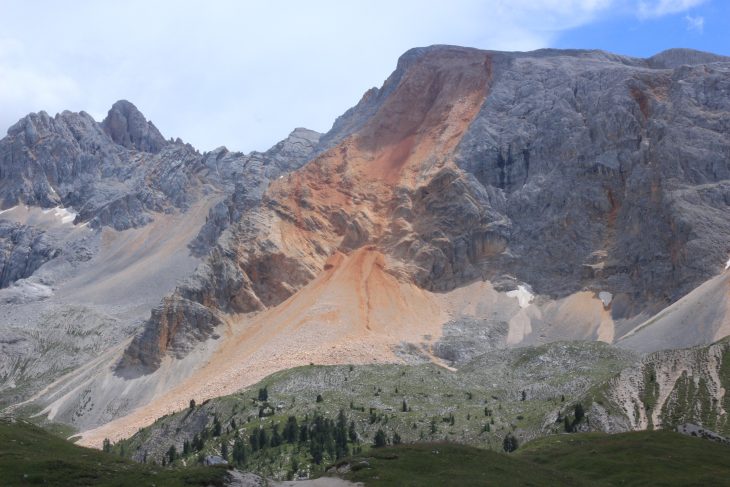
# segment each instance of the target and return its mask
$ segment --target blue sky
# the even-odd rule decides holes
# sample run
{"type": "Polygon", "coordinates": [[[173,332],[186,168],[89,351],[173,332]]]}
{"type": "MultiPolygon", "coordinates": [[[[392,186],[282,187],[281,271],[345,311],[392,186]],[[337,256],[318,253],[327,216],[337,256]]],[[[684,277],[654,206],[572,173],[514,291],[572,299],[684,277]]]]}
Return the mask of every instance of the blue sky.
{"type": "Polygon", "coordinates": [[[130,99],[168,137],[179,137],[204,151],[223,145],[235,150],[265,150],[300,125],[325,132],[337,116],[356,103],[368,87],[379,86],[395,67],[398,56],[411,47],[435,44],[453,44],[500,50],[530,50],[543,47],[597,48],[634,56],[647,56],[671,47],[689,47],[730,55],[730,0],[437,0],[309,0],[269,0],[265,2],[238,0],[127,0],[123,2],[28,0],[0,0],[3,28],[0,32],[0,132],[31,111],[85,110],[100,121],[114,100],[130,99]]]}
{"type": "Polygon", "coordinates": [[[634,15],[608,15],[588,24],[562,32],[556,40],[553,46],[562,48],[575,47],[598,48],[622,54],[640,57],[647,57],[670,47],[686,47],[730,56],[730,1],[724,0],[702,2],[696,6],[677,13],[645,18],[634,15]]]}

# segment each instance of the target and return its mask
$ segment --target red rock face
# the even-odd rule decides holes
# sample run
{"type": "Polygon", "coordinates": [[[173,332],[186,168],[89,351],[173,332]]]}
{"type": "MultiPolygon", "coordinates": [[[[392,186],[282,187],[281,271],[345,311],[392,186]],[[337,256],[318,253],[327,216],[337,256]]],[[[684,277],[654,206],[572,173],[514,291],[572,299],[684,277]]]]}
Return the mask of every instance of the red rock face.
{"type": "MultiPolygon", "coordinates": [[[[195,302],[210,308],[245,313],[278,305],[324,270],[327,259],[339,251],[347,253],[368,246],[392,258],[387,270],[423,287],[432,287],[434,271],[450,276],[462,270],[450,268],[451,242],[441,229],[443,222],[434,208],[443,197],[452,200],[469,196],[459,182],[462,174],[453,161],[454,151],[485,100],[492,76],[492,65],[489,53],[472,49],[441,48],[406,55],[384,87],[388,94],[377,109],[361,127],[299,170],[273,182],[264,197],[268,209],[247,219],[254,222],[254,229],[239,234],[230,250],[236,253],[235,264],[216,251],[207,259],[213,272],[206,284],[198,289],[180,292],[165,302],[150,324],[158,330],[152,335],[163,337],[157,353],[138,339],[127,352],[135,357],[122,363],[141,363],[155,368],[187,318],[178,310],[192,309],[195,302]],[[441,234],[443,241],[431,241],[433,234],[441,234]]],[[[467,233],[470,258],[475,261],[504,249],[504,243],[480,228],[480,217],[462,219],[471,229],[457,228],[456,233],[467,233]]]]}
{"type": "Polygon", "coordinates": [[[480,51],[459,49],[459,56],[447,49],[427,52],[405,66],[396,86],[374,115],[356,132],[295,173],[272,184],[267,195],[284,219],[279,228],[282,239],[297,247],[296,241],[306,240],[305,247],[316,249],[310,256],[320,269],[326,257],[336,249],[347,251],[371,244],[387,247],[386,240],[393,243],[392,232],[408,234],[416,223],[404,217],[403,197],[409,200],[416,188],[426,185],[447,168],[458,173],[453,163],[453,152],[484,101],[491,77],[491,62],[488,54],[480,51]]]}

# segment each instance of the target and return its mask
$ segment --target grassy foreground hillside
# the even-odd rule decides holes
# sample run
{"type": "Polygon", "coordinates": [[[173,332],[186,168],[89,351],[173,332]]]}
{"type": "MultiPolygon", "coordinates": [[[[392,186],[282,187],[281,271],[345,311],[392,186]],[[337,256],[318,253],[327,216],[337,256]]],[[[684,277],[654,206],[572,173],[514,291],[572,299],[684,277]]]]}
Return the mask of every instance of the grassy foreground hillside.
{"type": "Polygon", "coordinates": [[[214,467],[166,468],[145,465],[96,450],[79,447],[36,426],[23,421],[12,422],[2,420],[0,424],[0,485],[4,487],[37,485],[54,486],[128,486],[132,487],[155,486],[223,486],[227,469],[214,467]]]}
{"type": "Polygon", "coordinates": [[[576,486],[730,486],[730,447],[709,441],[664,431],[650,432],[636,432],[610,435],[595,433],[550,436],[533,441],[509,455],[448,443],[405,445],[370,451],[367,455],[352,457],[338,464],[340,471],[350,470],[344,476],[350,480],[363,482],[368,486],[463,486],[467,485],[576,486]]]}
{"type": "Polygon", "coordinates": [[[113,447],[114,451],[137,460],[145,458],[161,463],[167,455],[167,462],[192,464],[206,455],[222,455],[240,467],[271,478],[283,479],[320,473],[327,465],[353,452],[366,450],[373,444],[378,431],[384,432],[387,443],[446,442],[465,444],[501,451],[503,438],[510,432],[523,443],[535,438],[564,430],[562,415],[591,388],[603,383],[635,360],[631,354],[601,343],[571,342],[506,350],[497,350],[475,358],[455,372],[432,364],[405,365],[309,366],[282,371],[239,393],[210,400],[164,417],[113,447]],[[168,454],[172,447],[176,453],[173,460],[168,454]],[[313,445],[312,434],[318,437],[318,443],[313,445]]]}
{"type": "MultiPolygon", "coordinates": [[[[329,474],[364,483],[367,487],[388,486],[599,486],[717,486],[730,485],[730,446],[666,431],[652,431],[611,435],[592,433],[554,435],[533,441],[508,454],[448,442],[420,443],[371,449],[339,461],[328,469],[329,474]]],[[[226,475],[226,468],[210,467],[167,468],[140,464],[98,451],[79,447],[26,422],[0,422],[0,486],[46,485],[60,486],[223,486],[226,475]]]]}

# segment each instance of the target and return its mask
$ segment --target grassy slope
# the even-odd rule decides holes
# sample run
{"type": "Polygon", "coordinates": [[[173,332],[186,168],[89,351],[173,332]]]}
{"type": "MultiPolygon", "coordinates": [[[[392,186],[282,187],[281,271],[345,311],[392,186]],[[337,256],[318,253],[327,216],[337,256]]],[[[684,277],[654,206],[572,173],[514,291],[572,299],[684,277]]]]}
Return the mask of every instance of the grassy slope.
{"type": "Polygon", "coordinates": [[[584,434],[558,435],[536,440],[510,455],[502,454],[454,444],[430,444],[408,445],[378,450],[347,460],[354,470],[344,475],[347,479],[365,482],[368,487],[385,486],[460,486],[465,485],[600,486],[650,485],[655,486],[730,485],[730,447],[669,432],[639,432],[613,435],[592,433],[584,434]]]}
{"type": "MultiPolygon", "coordinates": [[[[164,417],[124,442],[125,451],[139,459],[145,450],[158,461],[172,444],[181,452],[183,440],[189,440],[204,427],[210,429],[215,414],[223,425],[224,435],[206,442],[205,454],[218,454],[223,440],[231,447],[236,433],[247,439],[253,430],[276,423],[283,425],[290,414],[300,419],[317,411],[333,420],[341,408],[355,423],[364,445],[372,444],[375,431],[382,428],[390,438],[397,431],[405,442],[426,441],[450,441],[501,450],[502,437],[513,429],[522,442],[549,433],[562,430],[562,425],[547,421],[585,393],[590,387],[601,383],[614,375],[632,360],[625,352],[599,343],[560,343],[514,350],[496,350],[465,365],[456,373],[431,364],[414,365],[308,366],[279,372],[241,393],[214,399],[201,406],[164,417]],[[254,400],[259,387],[268,386],[270,404],[276,409],[273,416],[260,419],[258,413],[261,403],[254,400]],[[370,422],[370,407],[378,417],[375,423],[370,422]],[[233,418],[238,431],[228,430],[233,418]],[[316,394],[323,395],[323,402],[315,403],[316,394]],[[431,432],[431,421],[436,421],[436,433],[431,432]],[[403,399],[410,409],[402,412],[403,399]],[[485,416],[485,408],[490,410],[490,416],[485,416]],[[490,432],[483,431],[489,422],[490,432]],[[524,389],[527,400],[521,400],[524,389]]],[[[271,463],[270,455],[261,459],[252,456],[249,467],[263,474],[282,478],[293,454],[287,451],[272,455],[281,459],[271,463]]],[[[300,464],[309,463],[305,454],[298,459],[300,464]]]]}
{"type": "Polygon", "coordinates": [[[591,433],[545,437],[526,445],[519,453],[519,457],[532,463],[547,465],[579,475],[591,485],[681,485],[685,486],[730,485],[730,447],[707,440],[682,435],[669,431],[642,431],[610,435],[591,433]]]}
{"type": "Polygon", "coordinates": [[[53,435],[34,425],[20,421],[14,423],[0,422],[0,486],[20,486],[40,484],[50,486],[122,486],[139,487],[151,485],[162,486],[177,486],[182,485],[193,486],[222,485],[226,470],[222,468],[200,467],[181,469],[172,469],[144,465],[95,450],[80,447],[53,435]]]}

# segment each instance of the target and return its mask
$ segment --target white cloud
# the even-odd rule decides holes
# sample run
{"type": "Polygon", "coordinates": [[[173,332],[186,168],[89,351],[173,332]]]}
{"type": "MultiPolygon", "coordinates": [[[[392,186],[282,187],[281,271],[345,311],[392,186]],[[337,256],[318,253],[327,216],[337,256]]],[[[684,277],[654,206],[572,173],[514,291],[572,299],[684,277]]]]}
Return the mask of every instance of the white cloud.
{"type": "Polygon", "coordinates": [[[639,18],[646,19],[684,12],[690,9],[698,6],[707,0],[641,0],[638,4],[638,9],[637,14],[639,18]]]}
{"type": "Polygon", "coordinates": [[[687,24],[687,29],[691,31],[696,31],[703,34],[704,26],[704,16],[694,16],[686,15],[685,20],[687,24]]]}
{"type": "Polygon", "coordinates": [[[17,120],[20,115],[32,111],[46,110],[52,113],[63,109],[78,100],[80,93],[78,85],[71,77],[52,70],[47,71],[36,69],[25,62],[27,53],[22,42],[12,38],[1,38],[0,43],[0,121],[3,131],[17,120]]]}
{"type": "MultiPolygon", "coordinates": [[[[640,4],[634,0],[454,0],[447,2],[425,2],[421,0],[343,2],[338,0],[243,2],[234,0],[208,1],[199,0],[102,2],[83,0],[71,2],[8,0],[3,1],[3,37],[0,46],[0,132],[30,111],[84,110],[101,119],[113,102],[122,98],[130,100],[169,137],[180,137],[204,151],[224,144],[235,150],[265,150],[298,125],[324,131],[371,86],[379,86],[394,68],[398,56],[411,47],[435,44],[454,44],[501,50],[528,50],[552,46],[560,33],[630,9],[633,16],[640,4]]],[[[656,16],[699,1],[640,1],[644,13],[656,16]]]]}

